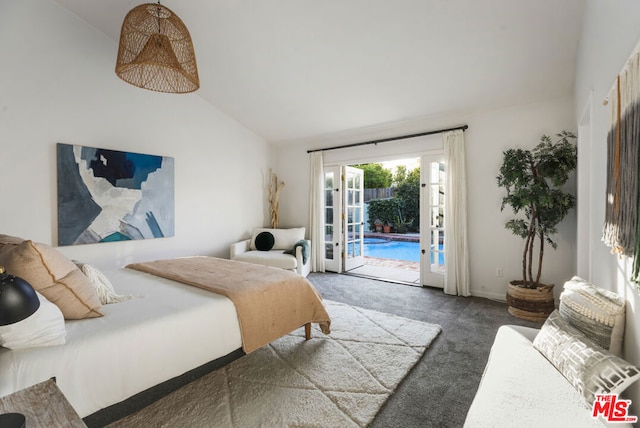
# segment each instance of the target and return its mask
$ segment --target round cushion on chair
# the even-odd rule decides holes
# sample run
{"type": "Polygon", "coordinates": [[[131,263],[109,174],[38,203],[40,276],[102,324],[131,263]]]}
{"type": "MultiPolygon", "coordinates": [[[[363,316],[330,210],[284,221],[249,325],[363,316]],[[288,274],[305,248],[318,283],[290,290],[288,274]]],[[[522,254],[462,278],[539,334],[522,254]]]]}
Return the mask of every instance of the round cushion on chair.
{"type": "Polygon", "coordinates": [[[272,249],[275,243],[275,239],[273,235],[269,232],[264,231],[258,234],[255,239],[255,245],[257,250],[264,251],[268,251],[272,249]]]}

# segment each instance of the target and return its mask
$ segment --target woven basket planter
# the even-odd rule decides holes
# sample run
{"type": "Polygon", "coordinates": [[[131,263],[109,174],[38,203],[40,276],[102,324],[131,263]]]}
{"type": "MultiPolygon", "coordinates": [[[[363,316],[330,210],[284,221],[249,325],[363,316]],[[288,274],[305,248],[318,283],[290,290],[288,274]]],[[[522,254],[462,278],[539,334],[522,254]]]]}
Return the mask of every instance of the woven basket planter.
{"type": "Polygon", "coordinates": [[[523,281],[511,281],[508,286],[507,295],[508,312],[515,317],[536,322],[544,322],[555,308],[553,289],[554,285],[541,285],[537,288],[533,289],[522,287],[523,281]]]}

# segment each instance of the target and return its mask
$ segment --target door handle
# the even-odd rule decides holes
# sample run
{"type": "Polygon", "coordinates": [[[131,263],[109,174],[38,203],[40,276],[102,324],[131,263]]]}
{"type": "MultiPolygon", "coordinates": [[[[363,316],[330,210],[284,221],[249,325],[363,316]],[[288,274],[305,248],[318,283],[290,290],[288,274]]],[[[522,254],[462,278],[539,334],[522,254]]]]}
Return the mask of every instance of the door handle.
{"type": "Polygon", "coordinates": [[[423,254],[427,253],[426,252],[425,249],[422,249],[421,252],[423,254]]]}

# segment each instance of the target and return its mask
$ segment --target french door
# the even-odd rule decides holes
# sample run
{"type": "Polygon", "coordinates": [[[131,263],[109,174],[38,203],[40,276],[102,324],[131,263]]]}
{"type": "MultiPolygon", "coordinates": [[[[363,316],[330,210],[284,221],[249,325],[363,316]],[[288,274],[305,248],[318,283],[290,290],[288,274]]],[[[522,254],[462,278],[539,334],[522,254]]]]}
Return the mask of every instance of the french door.
{"type": "Polygon", "coordinates": [[[361,169],[346,166],[324,167],[325,213],[325,270],[337,272],[354,269],[364,264],[364,175],[361,169]]]}
{"type": "Polygon", "coordinates": [[[444,232],[445,212],[444,208],[445,194],[445,178],[446,180],[444,155],[426,155],[421,158],[420,221],[420,241],[421,245],[420,266],[421,285],[444,288],[445,261],[444,256],[444,232]]]}
{"type": "Polygon", "coordinates": [[[344,270],[348,271],[364,265],[364,170],[346,166],[343,169],[343,197],[344,201],[343,220],[343,240],[345,245],[344,270]]]}

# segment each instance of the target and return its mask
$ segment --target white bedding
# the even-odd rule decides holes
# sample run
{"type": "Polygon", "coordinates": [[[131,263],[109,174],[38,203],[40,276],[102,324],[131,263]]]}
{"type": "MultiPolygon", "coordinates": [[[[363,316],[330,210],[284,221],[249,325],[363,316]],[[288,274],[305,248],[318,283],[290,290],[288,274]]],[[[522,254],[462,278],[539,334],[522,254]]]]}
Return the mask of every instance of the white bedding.
{"type": "Polygon", "coordinates": [[[60,346],[14,350],[0,348],[0,397],[56,376],[59,388],[82,418],[101,409],[124,400],[137,393],[188,371],[240,348],[242,344],[235,306],[228,298],[201,289],[125,268],[105,272],[119,294],[132,294],[140,297],[102,307],[103,317],[83,320],[66,321],[67,343],[60,346]]]}

